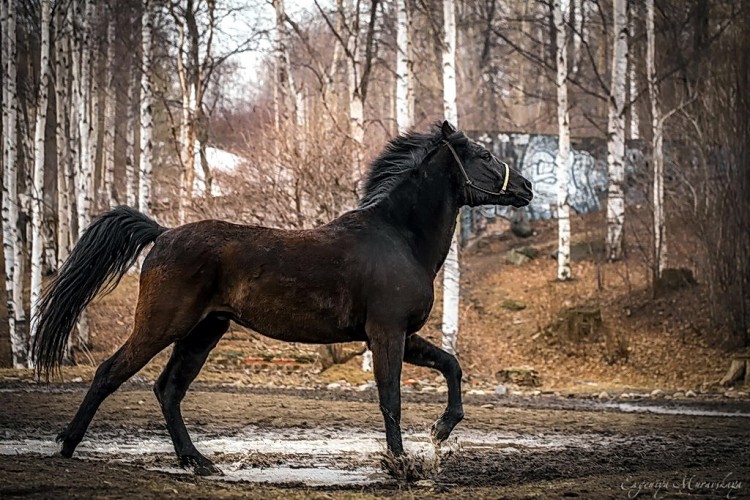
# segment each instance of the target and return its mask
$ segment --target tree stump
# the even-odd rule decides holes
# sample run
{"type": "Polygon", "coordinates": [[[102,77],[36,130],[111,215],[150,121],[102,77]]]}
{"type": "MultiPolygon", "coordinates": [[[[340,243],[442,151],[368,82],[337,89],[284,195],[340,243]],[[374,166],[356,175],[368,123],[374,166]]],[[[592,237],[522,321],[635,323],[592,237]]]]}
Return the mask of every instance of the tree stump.
{"type": "Polygon", "coordinates": [[[562,340],[574,343],[590,342],[598,340],[603,327],[603,322],[600,307],[590,307],[580,306],[562,309],[559,314],[557,325],[557,330],[558,334],[562,340]]]}
{"type": "Polygon", "coordinates": [[[684,268],[667,268],[662,271],[662,276],[654,281],[654,290],[656,295],[659,296],[672,291],[692,286],[698,284],[691,270],[684,268]]]}
{"type": "Polygon", "coordinates": [[[720,382],[721,385],[726,387],[735,385],[738,381],[742,380],[745,385],[750,385],[750,354],[743,355],[736,355],[731,360],[730,366],[727,372],[720,382]]]}

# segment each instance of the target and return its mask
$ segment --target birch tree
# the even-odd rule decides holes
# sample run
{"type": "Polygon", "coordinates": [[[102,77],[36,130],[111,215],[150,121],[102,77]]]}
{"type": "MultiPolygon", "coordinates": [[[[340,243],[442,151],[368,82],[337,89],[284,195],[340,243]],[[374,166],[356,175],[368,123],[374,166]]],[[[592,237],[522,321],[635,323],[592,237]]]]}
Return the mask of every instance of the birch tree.
{"type": "Polygon", "coordinates": [[[141,80],[140,113],[140,147],[138,185],[138,210],[145,214],[150,214],[150,204],[152,160],[152,138],[153,128],[152,101],[153,97],[151,76],[152,70],[152,33],[153,29],[152,4],[154,0],[144,0],[141,27],[141,80]]]}
{"type": "Polygon", "coordinates": [[[115,154],[115,117],[116,107],[114,74],[115,40],[115,18],[114,13],[110,11],[107,26],[106,42],[107,46],[105,70],[104,109],[104,123],[102,153],[102,167],[101,186],[102,200],[105,206],[114,207],[117,203],[114,192],[115,154]]]}
{"type": "Polygon", "coordinates": [[[213,71],[227,56],[216,58],[213,52],[214,37],[217,26],[215,0],[210,0],[204,3],[187,0],[183,7],[180,2],[171,2],[170,12],[177,27],[178,35],[177,68],[182,96],[182,108],[180,128],[181,163],[182,167],[181,192],[179,203],[179,220],[184,223],[186,206],[192,197],[195,176],[196,156],[200,155],[201,166],[206,180],[205,196],[210,196],[211,174],[205,155],[207,128],[204,106],[205,93],[213,71]],[[196,151],[196,140],[201,144],[196,151]]]}
{"type": "MultiPolygon", "coordinates": [[[[41,0],[40,47],[40,82],[38,91],[34,140],[34,155],[33,184],[31,201],[32,225],[31,270],[31,282],[30,299],[32,324],[30,331],[30,339],[32,342],[36,332],[35,320],[39,301],[41,297],[42,283],[43,231],[43,224],[45,156],[45,135],[48,101],[48,93],[50,77],[50,32],[51,0],[41,0]]],[[[33,362],[30,356],[28,360],[29,367],[33,368],[33,362]]]]}
{"type": "Polygon", "coordinates": [[[349,101],[349,133],[354,146],[352,153],[352,181],[355,192],[359,192],[364,160],[365,113],[364,109],[373,62],[376,55],[374,47],[377,12],[381,0],[371,0],[369,7],[369,19],[363,47],[360,39],[361,21],[360,1],[348,1],[345,9],[344,2],[337,1],[337,15],[341,22],[342,29],[337,29],[331,21],[329,16],[315,0],[316,6],[336,39],[341,45],[346,56],[347,64],[347,85],[349,101]]]}
{"type": "Polygon", "coordinates": [[[654,281],[661,277],[662,272],[666,266],[666,242],[664,204],[664,167],[663,144],[663,124],[655,62],[654,4],[654,0],[646,0],[647,72],[647,79],[651,111],[652,133],[653,191],[653,223],[654,227],[653,254],[653,275],[654,281]]]}
{"type": "Polygon", "coordinates": [[[397,0],[397,31],[396,58],[396,118],[398,133],[405,133],[413,124],[414,105],[413,90],[412,65],[411,58],[412,57],[410,19],[408,0],[397,0]]]}
{"type": "Polygon", "coordinates": [[[127,104],[126,144],[125,159],[125,176],[126,198],[126,204],[131,207],[135,207],[137,203],[138,183],[135,168],[135,135],[137,124],[137,115],[135,110],[136,88],[140,84],[140,80],[135,61],[131,66],[131,71],[130,80],[128,84],[127,96],[126,100],[127,104]]]}
{"type": "Polygon", "coordinates": [[[66,12],[61,6],[56,9],[55,22],[56,43],[55,51],[56,133],[57,161],[57,265],[58,269],[67,258],[71,247],[71,202],[70,198],[72,173],[71,168],[71,150],[70,143],[75,141],[70,134],[70,124],[68,112],[70,108],[69,92],[70,54],[70,33],[66,26],[66,12]]]}
{"type": "Polygon", "coordinates": [[[607,157],[609,178],[607,212],[607,256],[610,261],[618,260],[622,257],[623,247],[623,232],[625,216],[624,187],[625,171],[624,167],[625,145],[625,100],[628,51],[627,4],[626,0],[613,0],[614,20],[613,24],[614,46],[612,53],[612,69],[610,93],[608,101],[608,152],[607,157]]]}
{"type": "Polygon", "coordinates": [[[91,121],[91,60],[90,53],[92,46],[91,20],[93,16],[94,8],[92,0],[85,0],[83,7],[83,19],[80,36],[79,45],[74,52],[78,55],[78,60],[74,60],[73,69],[73,84],[78,95],[76,104],[78,114],[77,119],[80,145],[78,166],[79,170],[76,174],[77,184],[76,203],[78,222],[78,237],[90,223],[93,188],[93,169],[91,136],[92,132],[91,121]]]}
{"type": "MultiPolygon", "coordinates": [[[[443,267],[443,292],[442,349],[452,354],[456,353],[458,329],[460,286],[460,273],[458,255],[458,236],[459,226],[457,226],[452,238],[450,248],[443,267]]],[[[443,0],[443,12],[444,16],[442,57],[443,73],[443,103],[445,119],[457,127],[458,123],[456,76],[455,62],[456,36],[455,7],[454,0],[443,0]]]]}
{"type": "MultiPolygon", "coordinates": [[[[640,124],[638,109],[636,105],[636,101],[638,94],[637,61],[637,54],[631,45],[629,52],[628,63],[628,69],[630,112],[630,139],[635,140],[640,138],[639,128],[640,124]]],[[[630,10],[629,29],[629,35],[631,40],[635,39],[635,25],[637,14],[635,2],[631,2],[629,6],[630,10]]]]}
{"type": "Polygon", "coordinates": [[[570,139],[567,77],[568,72],[566,27],[564,21],[561,0],[554,0],[553,11],[556,39],[556,70],[558,133],[558,150],[556,158],[557,180],[558,254],[557,279],[563,281],[571,279],[572,275],[570,264],[570,209],[568,201],[570,169],[570,139]]]}
{"type": "Polygon", "coordinates": [[[19,213],[17,146],[18,97],[17,88],[17,70],[16,61],[17,57],[16,34],[17,2],[3,2],[3,27],[2,32],[3,56],[3,119],[3,185],[2,210],[3,244],[6,278],[5,284],[13,367],[20,368],[24,366],[27,358],[27,344],[23,330],[24,316],[23,304],[18,289],[22,289],[21,262],[22,253],[21,236],[18,229],[19,213]]]}

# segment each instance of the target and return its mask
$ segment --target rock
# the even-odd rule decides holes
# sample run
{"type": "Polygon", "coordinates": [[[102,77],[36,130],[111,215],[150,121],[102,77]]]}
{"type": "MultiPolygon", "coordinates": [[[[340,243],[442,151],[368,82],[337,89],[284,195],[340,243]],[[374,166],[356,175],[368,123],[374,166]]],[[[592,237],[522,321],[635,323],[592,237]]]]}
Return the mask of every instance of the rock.
{"type": "Polygon", "coordinates": [[[608,392],[607,391],[603,391],[597,395],[598,399],[603,400],[609,400],[610,398],[610,396],[608,392]]]}
{"type": "Polygon", "coordinates": [[[690,390],[688,390],[685,394],[686,397],[689,398],[693,398],[697,397],[697,395],[694,391],[690,390]]]}
{"type": "Polygon", "coordinates": [[[518,266],[525,264],[531,260],[528,256],[516,249],[510,249],[506,254],[505,259],[507,263],[518,266]]]}
{"type": "Polygon", "coordinates": [[[341,384],[337,383],[333,382],[335,383],[329,383],[326,387],[327,390],[337,390],[341,388],[341,384]]]}
{"type": "Polygon", "coordinates": [[[83,382],[83,379],[80,377],[76,377],[72,379],[71,378],[71,383],[79,383],[83,382]]]}
{"type": "Polygon", "coordinates": [[[372,387],[368,384],[367,383],[357,386],[356,390],[360,392],[363,392],[368,390],[372,387]]]}
{"type": "Polygon", "coordinates": [[[654,389],[650,394],[651,397],[654,398],[659,398],[663,396],[664,394],[662,390],[658,389],[654,389]]]}
{"type": "Polygon", "coordinates": [[[676,399],[685,397],[685,393],[681,391],[677,391],[671,396],[676,399]]]}
{"type": "Polygon", "coordinates": [[[466,392],[467,395],[485,395],[486,393],[486,391],[478,389],[471,389],[466,392]]]}
{"type": "Polygon", "coordinates": [[[522,302],[511,299],[506,299],[501,303],[501,307],[508,310],[513,311],[519,311],[525,309],[526,305],[522,302]]]}
{"type": "Polygon", "coordinates": [[[493,409],[494,407],[494,405],[492,404],[485,404],[480,406],[482,407],[480,408],[489,409],[493,409]]]}
{"type": "Polygon", "coordinates": [[[439,394],[444,394],[448,392],[448,390],[447,386],[443,385],[441,385],[436,389],[436,393],[439,394]]]}
{"type": "Polygon", "coordinates": [[[621,395],[620,393],[619,399],[623,400],[627,400],[631,399],[631,395],[627,393],[622,393],[621,395]]]}
{"type": "Polygon", "coordinates": [[[516,210],[511,222],[511,232],[516,236],[522,238],[527,238],[533,235],[533,229],[526,210],[516,210]]]}
{"type": "Polygon", "coordinates": [[[540,396],[541,395],[541,391],[537,390],[533,390],[535,391],[530,391],[526,393],[527,396],[536,397],[540,396]]]}
{"type": "Polygon", "coordinates": [[[507,395],[508,391],[507,387],[503,385],[499,385],[495,387],[495,394],[499,396],[503,396],[507,395]]]}
{"type": "Polygon", "coordinates": [[[431,386],[424,386],[421,388],[421,392],[426,393],[433,393],[437,391],[437,390],[435,387],[431,386]]]}

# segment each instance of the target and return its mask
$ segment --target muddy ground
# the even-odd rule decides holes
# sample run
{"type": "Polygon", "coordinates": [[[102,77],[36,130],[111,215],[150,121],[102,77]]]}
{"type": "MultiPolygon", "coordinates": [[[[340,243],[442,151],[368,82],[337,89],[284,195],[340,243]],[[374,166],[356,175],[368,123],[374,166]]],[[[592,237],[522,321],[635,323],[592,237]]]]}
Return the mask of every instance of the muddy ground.
{"type": "MultiPolygon", "coordinates": [[[[128,384],[103,404],[74,460],[55,457],[54,435],[65,426],[83,396],[84,384],[43,387],[26,384],[5,384],[0,387],[0,497],[207,497],[368,498],[373,496],[510,498],[582,497],[595,498],[659,497],[750,497],[750,402],[709,400],[687,402],[629,401],[625,406],[589,400],[552,397],[526,398],[467,397],[466,418],[454,433],[454,438],[440,453],[439,471],[430,480],[413,483],[396,482],[378,469],[383,445],[382,422],[373,391],[355,392],[246,390],[200,385],[190,392],[182,408],[198,448],[216,461],[227,474],[224,478],[199,478],[178,469],[158,407],[148,385],[128,384]]],[[[442,410],[441,395],[405,395],[403,422],[407,449],[432,464],[436,463],[426,430],[442,410]]]]}

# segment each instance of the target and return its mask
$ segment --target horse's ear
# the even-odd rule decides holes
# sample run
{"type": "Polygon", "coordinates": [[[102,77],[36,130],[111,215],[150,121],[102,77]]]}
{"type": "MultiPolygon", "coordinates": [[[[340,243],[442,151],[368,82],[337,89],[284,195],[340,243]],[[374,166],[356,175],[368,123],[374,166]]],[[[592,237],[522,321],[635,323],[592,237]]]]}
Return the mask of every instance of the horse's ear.
{"type": "Polygon", "coordinates": [[[441,128],[442,133],[445,138],[449,138],[448,137],[456,132],[455,128],[449,121],[445,120],[442,125],[441,128]]]}

